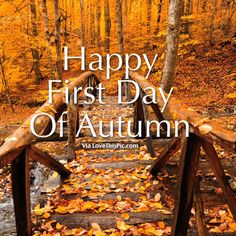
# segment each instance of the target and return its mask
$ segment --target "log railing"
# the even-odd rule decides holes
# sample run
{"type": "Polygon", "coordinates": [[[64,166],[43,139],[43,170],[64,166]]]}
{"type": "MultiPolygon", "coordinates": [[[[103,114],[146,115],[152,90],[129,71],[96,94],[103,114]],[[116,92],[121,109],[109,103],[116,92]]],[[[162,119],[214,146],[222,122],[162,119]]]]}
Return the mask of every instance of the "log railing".
{"type": "MultiPolygon", "coordinates": [[[[8,137],[4,142],[0,148],[0,169],[10,164],[11,166],[12,192],[13,197],[15,214],[17,235],[22,236],[30,236],[32,227],[31,220],[30,191],[29,173],[30,169],[29,164],[30,159],[41,163],[49,168],[58,172],[63,179],[68,177],[72,173],[59,162],[49,155],[33,145],[33,143],[36,139],[30,128],[30,122],[34,115],[39,114],[43,115],[40,116],[36,119],[34,128],[37,134],[48,134],[48,132],[51,128],[51,121],[49,117],[44,115],[43,113],[51,114],[57,121],[67,107],[65,99],[65,88],[61,88],[61,92],[53,94],[53,101],[52,105],[47,102],[41,107],[28,119],[14,132],[12,136],[8,137]]],[[[74,157],[75,147],[75,128],[77,124],[75,117],[70,115],[70,113],[77,114],[77,104],[73,104],[70,102],[68,106],[68,127],[70,131],[68,137],[69,148],[68,153],[69,160],[74,157]]],[[[90,86],[94,88],[98,85],[99,81],[95,74],[91,72],[85,72],[68,85],[69,93],[72,99],[74,88],[90,86]]]]}
{"type": "MultiPolygon", "coordinates": [[[[197,179],[198,166],[200,155],[200,148],[202,148],[211,167],[221,187],[231,212],[236,221],[236,199],[233,191],[229,183],[214,146],[216,144],[234,153],[236,152],[236,133],[226,130],[217,123],[208,118],[204,118],[199,114],[191,109],[188,108],[179,101],[173,97],[171,97],[163,113],[160,112],[160,108],[163,107],[163,100],[157,91],[157,103],[150,104],[159,122],[163,121],[165,116],[173,120],[186,120],[190,126],[190,134],[188,138],[183,134],[176,138],[176,137],[171,138],[166,147],[153,164],[150,170],[151,174],[155,176],[165,165],[172,156],[179,150],[181,150],[177,190],[176,195],[175,202],[174,217],[172,225],[172,236],[183,236],[187,235],[190,216],[193,203],[195,187],[198,183],[197,179]]],[[[142,98],[145,93],[145,88],[151,87],[156,90],[158,90],[142,76],[137,73],[130,72],[130,79],[135,81],[139,86],[141,90],[141,93],[135,105],[134,120],[134,134],[139,121],[148,121],[148,112],[147,105],[142,102],[142,98]]],[[[155,152],[154,145],[152,141],[152,137],[147,137],[147,147],[150,153],[155,157],[155,152]]],[[[129,97],[132,92],[126,90],[126,96],[129,97]]],[[[195,195],[198,200],[199,198],[199,190],[195,195]]],[[[202,214],[204,212],[199,213],[198,209],[196,209],[197,215],[202,214]]],[[[200,232],[205,232],[207,231],[201,228],[200,232]]],[[[205,224],[199,223],[199,228],[205,224]]],[[[197,207],[199,204],[195,204],[197,207]]]]}

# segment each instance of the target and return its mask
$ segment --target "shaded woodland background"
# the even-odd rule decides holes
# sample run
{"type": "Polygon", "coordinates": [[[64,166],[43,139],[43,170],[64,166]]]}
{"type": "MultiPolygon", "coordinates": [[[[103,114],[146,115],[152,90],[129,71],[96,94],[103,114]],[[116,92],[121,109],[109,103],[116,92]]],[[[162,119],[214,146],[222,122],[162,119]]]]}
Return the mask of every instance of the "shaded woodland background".
{"type": "MultiPolygon", "coordinates": [[[[69,46],[71,55],[80,55],[81,46],[85,46],[88,55],[97,52],[102,54],[111,53],[147,53],[148,55],[159,54],[158,63],[152,72],[150,80],[157,86],[160,82],[162,73],[163,63],[165,56],[169,0],[163,0],[82,0],[78,1],[72,0],[56,0],[52,1],[40,0],[0,0],[0,67],[1,71],[0,98],[2,112],[8,113],[8,104],[13,104],[16,110],[22,111],[22,105],[26,109],[41,105],[47,97],[48,91],[47,79],[73,78],[80,73],[78,61],[73,63],[69,72],[64,72],[62,66],[63,46],[69,46]]],[[[174,85],[176,96],[179,97],[190,105],[199,105],[212,106],[230,104],[235,104],[236,72],[236,0],[185,0],[181,12],[181,31],[178,55],[178,62],[176,78],[174,85]]],[[[112,81],[106,82],[107,91],[112,96],[115,92],[116,80],[121,78],[122,72],[113,75],[112,81]]],[[[105,75],[101,74],[102,78],[105,79],[105,75]]],[[[142,68],[141,72],[147,70],[142,68]]]]}

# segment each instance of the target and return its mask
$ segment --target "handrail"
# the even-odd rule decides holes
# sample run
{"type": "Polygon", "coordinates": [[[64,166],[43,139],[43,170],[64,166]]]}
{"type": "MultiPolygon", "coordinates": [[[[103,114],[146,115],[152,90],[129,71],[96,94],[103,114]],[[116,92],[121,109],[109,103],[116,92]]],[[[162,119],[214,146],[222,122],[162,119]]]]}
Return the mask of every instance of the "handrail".
{"type": "MultiPolygon", "coordinates": [[[[213,144],[219,145],[233,152],[236,152],[236,133],[225,129],[220,124],[205,117],[203,117],[195,111],[189,108],[177,99],[171,96],[163,114],[164,117],[170,117],[174,120],[186,120],[190,125],[192,129],[191,132],[195,133],[196,135],[213,144]]],[[[151,87],[156,90],[157,88],[149,82],[141,75],[135,72],[130,72],[130,78],[136,82],[144,92],[145,88],[151,87]]],[[[164,105],[161,97],[159,93],[157,93],[157,104],[160,108],[164,105]]]]}
{"type": "MultiPolygon", "coordinates": [[[[156,103],[150,104],[157,117],[158,121],[160,122],[166,117],[167,117],[176,121],[184,120],[188,122],[190,126],[189,138],[185,136],[183,131],[178,138],[172,137],[164,149],[160,153],[149,170],[152,175],[156,176],[174,154],[180,150],[181,150],[179,167],[178,168],[178,178],[175,201],[175,205],[171,231],[171,235],[175,236],[180,235],[187,235],[194,195],[197,191],[195,187],[197,184],[200,155],[201,147],[205,155],[206,159],[213,171],[220,185],[233,217],[236,221],[236,200],[235,195],[228,181],[226,174],[213,144],[217,144],[222,147],[236,153],[236,133],[225,129],[217,123],[207,118],[203,118],[201,115],[184,105],[177,99],[172,96],[169,100],[162,115],[160,111],[160,107],[163,107],[164,103],[158,92],[156,95],[156,103]]],[[[140,121],[146,121],[149,119],[147,106],[142,99],[144,93],[148,96],[148,92],[144,90],[151,87],[155,92],[157,89],[140,74],[131,72],[129,76],[134,81],[137,83],[141,91],[141,93],[135,105],[134,126],[140,121]]],[[[148,151],[154,156],[156,155],[154,144],[152,141],[152,137],[146,137],[146,143],[148,151]]],[[[204,215],[203,211],[203,207],[199,208],[195,211],[199,211],[204,215]]],[[[126,95],[127,97],[128,92],[126,90],[126,95]]]]}
{"type": "MultiPolygon", "coordinates": [[[[25,146],[29,145],[35,138],[30,128],[30,123],[33,116],[37,114],[46,113],[51,115],[57,120],[61,116],[62,112],[66,109],[65,95],[64,91],[67,88],[63,87],[60,92],[53,94],[53,103],[51,104],[47,101],[30,117],[26,120],[24,122],[11,136],[7,138],[0,148],[0,168],[9,164],[18,156],[19,152],[23,150],[25,146]]],[[[89,77],[94,77],[97,84],[99,81],[95,74],[92,72],[85,72],[68,85],[69,93],[72,94],[75,87],[85,87],[88,82],[89,77]]],[[[39,116],[35,122],[35,132],[39,134],[44,134],[50,124],[50,118],[46,116],[39,116]]]]}

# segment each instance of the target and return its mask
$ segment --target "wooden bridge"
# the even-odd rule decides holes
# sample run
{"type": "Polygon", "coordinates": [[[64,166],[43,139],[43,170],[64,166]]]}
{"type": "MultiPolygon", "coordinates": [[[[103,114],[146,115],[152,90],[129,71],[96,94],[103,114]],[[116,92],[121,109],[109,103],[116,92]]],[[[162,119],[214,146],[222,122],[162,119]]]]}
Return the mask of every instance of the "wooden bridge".
{"type": "MultiPolygon", "coordinates": [[[[154,178],[146,178],[152,186],[157,174],[177,151],[182,150],[178,170],[178,181],[176,189],[175,205],[173,213],[166,209],[155,207],[145,211],[137,212],[129,212],[129,217],[124,221],[128,224],[138,224],[149,222],[165,221],[172,225],[171,230],[171,236],[182,236],[187,235],[191,210],[193,206],[194,192],[197,197],[196,214],[199,235],[208,235],[203,215],[201,198],[198,183],[198,175],[200,152],[201,147],[221,187],[233,217],[236,221],[236,199],[217,154],[214,145],[218,145],[231,152],[236,153],[236,134],[225,129],[209,119],[203,117],[196,112],[186,107],[179,101],[173,97],[169,101],[164,113],[161,113],[159,108],[163,106],[163,100],[159,96],[155,105],[153,102],[150,106],[159,122],[163,121],[167,117],[173,120],[185,120],[190,124],[191,130],[188,139],[183,135],[166,139],[166,145],[156,160],[149,160],[141,162],[137,160],[129,161],[109,161],[109,157],[116,155],[121,157],[120,151],[111,149],[105,150],[103,154],[99,154],[103,163],[91,163],[84,168],[97,169],[119,169],[119,171],[144,169],[151,164],[151,168],[147,169],[154,178]]],[[[71,178],[71,171],[65,167],[51,156],[34,145],[38,140],[32,133],[30,127],[32,116],[15,131],[13,135],[7,138],[0,148],[0,168],[11,165],[12,188],[16,221],[17,235],[23,236],[32,234],[29,174],[30,170],[29,163],[30,159],[41,163],[60,174],[63,179],[71,178]]],[[[150,119],[149,107],[141,101],[145,94],[144,89],[150,86],[157,89],[140,75],[136,73],[131,73],[130,78],[138,83],[142,91],[134,107],[118,106],[112,96],[106,99],[107,103],[103,105],[96,104],[88,110],[96,123],[96,119],[115,119],[118,114],[124,114],[126,120],[133,116],[133,133],[137,132],[137,125],[139,121],[146,121],[150,119]],[[102,116],[96,118],[93,113],[94,109],[102,116]]],[[[48,113],[58,121],[63,111],[68,110],[68,157],[79,163],[79,156],[75,160],[76,143],[98,141],[87,136],[76,139],[75,134],[78,121],[83,115],[80,106],[72,103],[67,106],[64,99],[63,88],[61,93],[54,94],[53,104],[46,103],[37,110],[35,114],[48,113]]],[[[96,222],[103,228],[115,227],[116,218],[120,216],[118,212],[98,214],[73,212],[61,215],[59,210],[52,218],[69,227],[81,227],[89,228],[91,223],[96,222]]],[[[90,203],[95,204],[101,199],[107,200],[119,197],[131,199],[137,201],[139,193],[129,192],[126,187],[120,192],[115,191],[115,179],[111,181],[114,185],[107,188],[114,188],[108,195],[104,193],[96,198],[90,198],[90,203]]],[[[136,140],[128,138],[118,138],[99,140],[99,142],[146,143],[148,151],[152,156],[156,157],[156,149],[155,142],[158,137],[153,136],[136,140]]],[[[92,72],[86,72],[73,81],[68,87],[72,97],[73,87],[90,86],[96,87],[99,83],[99,79],[92,72]]],[[[35,123],[35,131],[39,134],[47,134],[51,128],[50,119],[46,116],[40,116],[35,123]]],[[[79,202],[81,190],[68,196],[79,202]]],[[[139,148],[122,151],[122,155],[132,153],[139,153],[139,148]]],[[[131,94],[130,86],[125,86],[125,96],[129,101],[131,94]]],[[[88,158],[95,154],[91,149],[87,151],[88,158]]],[[[86,181],[81,170],[79,181],[86,181]]],[[[61,141],[57,137],[42,141],[61,141]]],[[[61,191],[61,198],[69,198],[61,191]]],[[[153,192],[149,198],[154,198],[157,192],[153,192]]],[[[96,173],[102,175],[106,172],[102,171],[96,173]]],[[[163,136],[165,133],[165,126],[163,125],[163,136]]],[[[137,178],[136,183],[143,180],[137,178]]],[[[127,181],[126,185],[132,184],[127,181]]],[[[85,190],[92,191],[90,188],[85,190]]]]}

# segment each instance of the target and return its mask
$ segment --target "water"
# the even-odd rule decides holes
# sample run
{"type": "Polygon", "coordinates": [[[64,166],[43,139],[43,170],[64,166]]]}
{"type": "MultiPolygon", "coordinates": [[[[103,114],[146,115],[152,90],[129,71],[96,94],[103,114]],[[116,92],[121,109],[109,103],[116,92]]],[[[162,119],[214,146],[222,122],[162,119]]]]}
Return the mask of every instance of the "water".
{"type": "MultiPolygon", "coordinates": [[[[15,222],[14,209],[12,196],[10,193],[6,193],[3,198],[0,202],[0,236],[15,236],[16,234],[15,222]]],[[[43,187],[43,183],[47,182],[47,180],[49,173],[48,169],[44,168],[43,166],[37,163],[38,164],[34,164],[34,168],[31,171],[31,179],[33,179],[32,183],[31,184],[31,206],[32,210],[33,208],[38,202],[41,196],[42,191],[43,187]]]]}
{"type": "MultiPolygon", "coordinates": [[[[60,177],[52,177],[52,173],[49,169],[42,165],[38,163],[33,163],[30,176],[31,184],[31,208],[33,209],[36,204],[38,203],[42,196],[42,193],[50,191],[55,188],[58,187],[61,182],[60,177]]],[[[0,201],[0,236],[15,236],[16,234],[15,222],[14,209],[12,196],[7,190],[3,197],[0,201]]],[[[8,127],[0,127],[0,141],[3,140],[10,135],[16,130],[17,126],[10,126],[8,127]]],[[[0,178],[5,178],[5,176],[0,176],[0,178]]],[[[6,170],[4,172],[6,175],[6,170]]],[[[58,148],[53,148],[56,149],[58,148]]]]}

